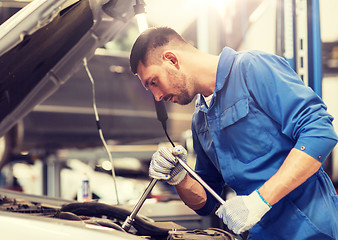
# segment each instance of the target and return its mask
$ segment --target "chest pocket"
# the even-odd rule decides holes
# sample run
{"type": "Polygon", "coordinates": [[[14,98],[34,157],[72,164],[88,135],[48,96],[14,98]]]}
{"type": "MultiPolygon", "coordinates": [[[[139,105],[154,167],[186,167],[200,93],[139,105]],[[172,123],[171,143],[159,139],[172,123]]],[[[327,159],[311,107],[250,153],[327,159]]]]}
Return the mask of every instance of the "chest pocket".
{"type": "Polygon", "coordinates": [[[210,130],[216,135],[220,142],[219,148],[225,147],[231,151],[233,156],[244,163],[248,163],[268,153],[272,147],[272,142],[271,135],[265,130],[263,119],[259,117],[262,113],[258,110],[253,101],[248,98],[245,98],[238,101],[233,105],[225,110],[215,121],[214,128],[210,130]]]}

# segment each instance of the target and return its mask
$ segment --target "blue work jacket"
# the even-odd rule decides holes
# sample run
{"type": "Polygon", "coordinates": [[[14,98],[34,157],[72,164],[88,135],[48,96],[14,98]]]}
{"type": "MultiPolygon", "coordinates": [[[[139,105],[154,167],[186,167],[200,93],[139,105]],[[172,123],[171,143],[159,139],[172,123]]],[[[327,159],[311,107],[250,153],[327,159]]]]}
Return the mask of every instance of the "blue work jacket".
{"type": "MultiPolygon", "coordinates": [[[[298,76],[283,58],[257,51],[243,52],[236,52],[229,48],[224,48],[220,56],[214,93],[208,109],[203,97],[199,96],[196,101],[196,106],[192,121],[192,127],[194,146],[197,156],[195,170],[209,186],[211,186],[219,195],[226,184],[230,187],[239,195],[247,195],[264,184],[280,167],[292,148],[303,151],[319,161],[323,162],[336,144],[337,136],[332,125],[332,116],[327,113],[325,105],[310,87],[305,86],[298,76]]],[[[250,231],[250,239],[269,240],[338,239],[338,199],[332,183],[321,167],[312,177],[273,206],[271,210],[250,231]]],[[[210,214],[215,208],[217,201],[207,192],[208,199],[203,208],[196,211],[200,215],[210,214]]]]}

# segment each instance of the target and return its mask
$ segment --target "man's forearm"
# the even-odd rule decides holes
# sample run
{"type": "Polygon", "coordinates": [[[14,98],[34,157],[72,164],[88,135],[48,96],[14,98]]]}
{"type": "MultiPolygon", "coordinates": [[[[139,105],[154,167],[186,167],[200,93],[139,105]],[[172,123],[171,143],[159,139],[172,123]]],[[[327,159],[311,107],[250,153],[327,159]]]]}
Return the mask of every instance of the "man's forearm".
{"type": "Polygon", "coordinates": [[[259,188],[259,191],[262,196],[270,205],[274,205],[276,203],[285,196],[304,182],[315,173],[320,169],[321,163],[309,155],[297,149],[292,149],[282,165],[275,175],[274,175],[259,188]]]}
{"type": "MultiPolygon", "coordinates": [[[[274,175],[259,188],[259,191],[263,198],[271,205],[273,205],[293,190],[303,183],[316,172],[317,172],[321,165],[321,163],[307,154],[297,149],[292,149],[282,165],[275,175],[274,175]]],[[[195,210],[197,210],[203,207],[207,199],[206,193],[203,187],[195,180],[187,174],[186,176],[176,187],[177,192],[186,205],[195,210]]]]}
{"type": "Polygon", "coordinates": [[[177,185],[175,186],[176,190],[180,197],[185,203],[187,206],[194,210],[197,210],[203,207],[207,199],[206,193],[204,189],[196,180],[192,178],[191,178],[188,173],[185,178],[177,185]]]}

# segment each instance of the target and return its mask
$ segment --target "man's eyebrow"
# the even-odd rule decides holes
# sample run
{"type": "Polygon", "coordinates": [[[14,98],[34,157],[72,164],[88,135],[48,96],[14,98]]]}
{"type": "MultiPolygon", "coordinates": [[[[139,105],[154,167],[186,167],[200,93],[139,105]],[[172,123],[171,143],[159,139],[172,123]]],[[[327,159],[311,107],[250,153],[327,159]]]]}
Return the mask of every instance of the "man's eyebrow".
{"type": "Polygon", "coordinates": [[[150,90],[148,89],[149,83],[149,79],[148,81],[149,78],[144,81],[145,82],[144,84],[140,76],[137,74],[138,78],[139,78],[142,85],[146,90],[150,90]]]}
{"type": "Polygon", "coordinates": [[[145,78],[144,85],[144,86],[146,89],[147,91],[149,88],[149,82],[151,82],[154,77],[152,76],[148,77],[146,80],[145,78]]]}
{"type": "Polygon", "coordinates": [[[148,77],[145,81],[144,79],[144,84],[141,80],[141,82],[144,88],[148,91],[149,89],[149,79],[148,77]]]}

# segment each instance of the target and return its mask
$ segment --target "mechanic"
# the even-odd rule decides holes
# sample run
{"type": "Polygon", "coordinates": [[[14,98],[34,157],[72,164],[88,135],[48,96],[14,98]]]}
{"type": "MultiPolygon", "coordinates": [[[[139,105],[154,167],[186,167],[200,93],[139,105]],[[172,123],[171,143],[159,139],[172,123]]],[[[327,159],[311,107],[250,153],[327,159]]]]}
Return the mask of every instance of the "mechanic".
{"type": "MultiPolygon", "coordinates": [[[[150,90],[157,101],[164,100],[184,105],[190,103],[197,94],[195,110],[192,119],[192,128],[194,147],[197,155],[195,172],[220,195],[226,184],[236,192],[236,196],[228,200],[217,209],[216,213],[230,229],[239,234],[249,230],[249,239],[298,239],[338,239],[338,198],[332,183],[321,166],[337,142],[337,136],[332,125],[333,118],[329,115],[323,102],[309,87],[305,86],[298,76],[283,58],[258,51],[237,52],[228,47],[224,48],[220,56],[212,55],[200,51],[186,41],[171,28],[161,27],[147,29],[135,41],[130,56],[130,62],[132,73],[137,74],[145,88],[150,90]]],[[[217,205],[216,200],[178,164],[174,155],[186,161],[187,151],[181,146],[177,146],[173,149],[161,148],[153,155],[149,169],[149,175],[154,178],[165,180],[174,186],[183,201],[198,214],[207,215],[213,212],[217,205]]]]}

